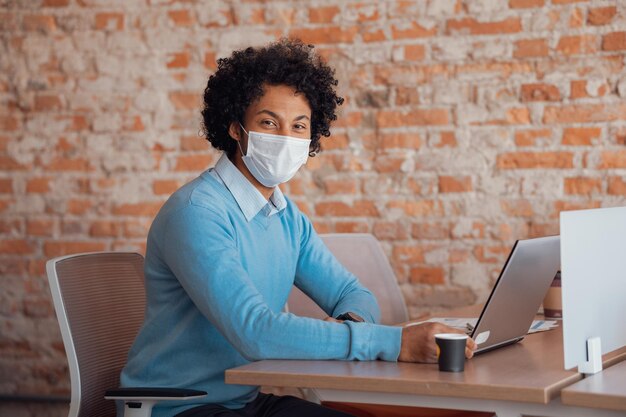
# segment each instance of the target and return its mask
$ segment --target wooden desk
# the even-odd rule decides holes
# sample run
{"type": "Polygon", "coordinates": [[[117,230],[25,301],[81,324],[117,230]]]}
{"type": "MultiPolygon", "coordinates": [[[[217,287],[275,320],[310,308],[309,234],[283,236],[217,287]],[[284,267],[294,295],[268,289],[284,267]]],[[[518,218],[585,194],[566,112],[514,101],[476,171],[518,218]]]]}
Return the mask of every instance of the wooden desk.
{"type": "MultiPolygon", "coordinates": [[[[326,361],[293,361],[285,360],[257,362],[226,371],[226,382],[233,384],[312,388],[326,401],[386,404],[483,411],[493,411],[500,417],[527,415],[588,417],[590,409],[563,405],[559,396],[561,389],[582,379],[581,375],[574,371],[563,370],[562,329],[554,330],[527,336],[522,342],[480,355],[466,362],[465,373],[449,373],[439,372],[436,364],[416,364],[375,361],[368,362],[326,361]]],[[[594,410],[594,416],[617,416],[623,414],[607,410],[594,410]]]]}
{"type": "Polygon", "coordinates": [[[601,372],[586,378],[564,389],[561,394],[562,400],[564,404],[586,407],[610,409],[626,412],[626,361],[624,361],[605,369],[601,372]]]}

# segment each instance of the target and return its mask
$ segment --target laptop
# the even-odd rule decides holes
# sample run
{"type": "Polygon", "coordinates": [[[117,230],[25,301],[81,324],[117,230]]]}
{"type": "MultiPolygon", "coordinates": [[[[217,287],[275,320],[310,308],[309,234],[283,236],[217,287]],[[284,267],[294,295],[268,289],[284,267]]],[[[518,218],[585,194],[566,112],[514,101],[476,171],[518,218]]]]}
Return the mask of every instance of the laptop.
{"type": "Polygon", "coordinates": [[[516,241],[483,309],[477,322],[470,335],[478,345],[475,354],[486,352],[507,345],[515,343],[523,339],[529,329],[547,291],[560,267],[560,236],[555,236],[543,237],[516,241]]]}

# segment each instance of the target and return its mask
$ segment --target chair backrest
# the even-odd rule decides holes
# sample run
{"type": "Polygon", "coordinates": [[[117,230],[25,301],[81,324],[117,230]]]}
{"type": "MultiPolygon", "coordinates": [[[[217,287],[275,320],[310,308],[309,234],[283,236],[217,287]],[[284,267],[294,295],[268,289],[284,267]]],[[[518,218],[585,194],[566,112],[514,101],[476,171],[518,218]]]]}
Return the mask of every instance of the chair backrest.
{"type": "Polygon", "coordinates": [[[46,268],[55,308],[67,354],[71,383],[71,399],[69,417],[88,417],[115,416],[115,402],[104,400],[104,391],[118,387],[120,372],[126,361],[128,351],[143,321],[145,305],[145,295],[143,279],[143,256],[136,253],[103,252],[72,255],[53,259],[47,262],[46,268]]]}
{"type": "MultiPolygon", "coordinates": [[[[323,234],[319,236],[338,260],[351,272],[359,278],[360,282],[376,296],[381,310],[381,323],[390,325],[400,323],[409,320],[405,302],[392,269],[384,252],[377,239],[371,234],[349,233],[323,234]]],[[[318,318],[323,318],[327,316],[311,299],[294,286],[288,300],[288,310],[296,315],[318,318]]]]}

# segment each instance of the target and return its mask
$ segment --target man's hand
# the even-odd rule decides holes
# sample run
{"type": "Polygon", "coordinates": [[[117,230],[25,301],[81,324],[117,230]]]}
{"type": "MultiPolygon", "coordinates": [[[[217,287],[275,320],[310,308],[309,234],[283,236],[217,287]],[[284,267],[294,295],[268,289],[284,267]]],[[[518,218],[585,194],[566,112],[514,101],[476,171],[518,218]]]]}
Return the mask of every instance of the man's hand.
{"type": "Polygon", "coordinates": [[[335,319],[336,318],[331,317],[327,317],[323,320],[325,321],[330,322],[342,323],[343,321],[335,319]]]}
{"type": "MultiPolygon", "coordinates": [[[[463,332],[440,323],[428,322],[418,325],[403,327],[401,343],[401,350],[397,361],[408,362],[414,362],[433,363],[437,362],[437,347],[435,341],[435,334],[442,333],[455,333],[464,334],[463,332]]],[[[476,346],[472,338],[468,338],[466,346],[465,355],[468,359],[472,357],[476,346]]]]}

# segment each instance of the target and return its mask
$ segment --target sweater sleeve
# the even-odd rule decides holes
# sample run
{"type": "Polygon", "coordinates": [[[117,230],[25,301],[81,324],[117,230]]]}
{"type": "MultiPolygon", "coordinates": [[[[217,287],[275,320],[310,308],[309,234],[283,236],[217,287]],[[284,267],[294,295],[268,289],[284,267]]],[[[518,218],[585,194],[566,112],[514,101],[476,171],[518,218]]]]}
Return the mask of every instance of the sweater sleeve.
{"type": "Polygon", "coordinates": [[[195,305],[241,355],[250,360],[275,359],[329,359],[370,360],[379,359],[395,361],[399,355],[401,328],[363,323],[334,323],[296,316],[292,314],[272,311],[251,281],[246,271],[242,266],[237,248],[235,231],[229,221],[211,209],[194,205],[190,205],[172,214],[165,228],[162,243],[163,257],[195,305]]]}
{"type": "Polygon", "coordinates": [[[305,216],[300,213],[301,245],[300,256],[298,262],[295,285],[317,303],[329,316],[334,317],[347,312],[354,312],[370,323],[378,323],[380,319],[380,310],[375,296],[359,282],[357,278],[342,265],[329,250],[315,231],[310,222],[305,216]]]}

